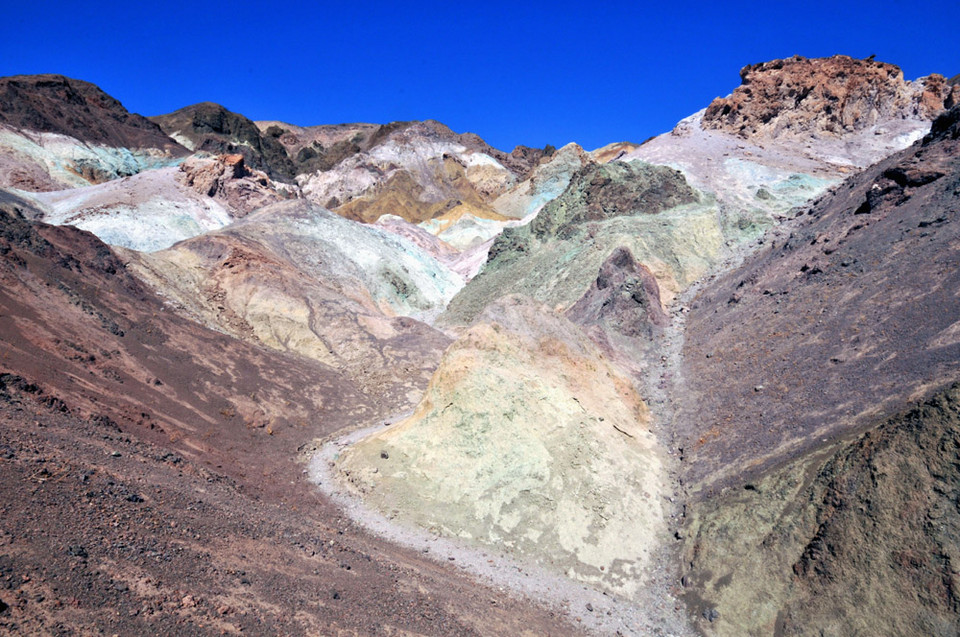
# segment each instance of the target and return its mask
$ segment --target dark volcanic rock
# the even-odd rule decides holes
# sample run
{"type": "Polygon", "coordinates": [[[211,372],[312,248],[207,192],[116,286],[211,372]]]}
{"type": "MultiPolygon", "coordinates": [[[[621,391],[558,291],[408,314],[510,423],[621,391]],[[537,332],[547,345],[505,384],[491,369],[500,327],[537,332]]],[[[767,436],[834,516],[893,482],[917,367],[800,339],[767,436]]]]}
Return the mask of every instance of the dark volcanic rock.
{"type": "Polygon", "coordinates": [[[608,220],[616,217],[643,214],[654,214],[675,206],[699,201],[699,196],[689,185],[681,173],[671,168],[638,162],[614,162],[604,164],[590,164],[575,174],[563,194],[548,203],[528,225],[512,228],[506,228],[495,240],[489,251],[488,262],[510,261],[530,252],[537,241],[547,241],[554,238],[569,239],[587,222],[608,220]]]}
{"type": "Polygon", "coordinates": [[[564,238],[571,234],[574,227],[589,221],[601,221],[620,216],[636,214],[654,214],[679,205],[696,202],[699,198],[680,172],[664,166],[657,166],[640,162],[613,162],[605,164],[590,164],[574,175],[567,189],[561,196],[547,204],[528,227],[537,238],[559,237],[564,238]]]}
{"type": "Polygon", "coordinates": [[[252,168],[265,171],[271,178],[290,182],[297,172],[292,161],[283,145],[273,135],[262,135],[255,123],[242,115],[230,111],[218,104],[206,102],[189,106],[169,114],[151,117],[169,135],[181,135],[191,141],[196,151],[204,151],[215,155],[230,154],[241,154],[252,168]]]}
{"type": "Polygon", "coordinates": [[[33,75],[0,78],[0,122],[19,129],[68,135],[85,142],[101,144],[119,148],[142,149],[155,148],[176,156],[188,155],[188,151],[168,137],[158,125],[139,115],[130,113],[115,99],[93,84],[56,75],[33,75]]]}
{"type": "Polygon", "coordinates": [[[685,376],[693,393],[688,397],[690,478],[721,482],[751,466],[752,471],[817,445],[819,440],[851,431],[877,411],[898,410],[928,388],[956,380],[960,348],[957,324],[960,313],[960,143],[956,138],[960,106],[938,118],[934,133],[921,142],[848,180],[796,221],[775,232],[766,248],[704,290],[691,306],[685,340],[685,376]]]}
{"type": "Polygon", "coordinates": [[[603,264],[597,278],[583,297],[566,312],[567,318],[581,325],[599,325],[630,337],[649,336],[652,326],[664,326],[669,320],[661,305],[659,289],[655,276],[643,265],[638,263],[627,248],[617,248],[603,264]]]}

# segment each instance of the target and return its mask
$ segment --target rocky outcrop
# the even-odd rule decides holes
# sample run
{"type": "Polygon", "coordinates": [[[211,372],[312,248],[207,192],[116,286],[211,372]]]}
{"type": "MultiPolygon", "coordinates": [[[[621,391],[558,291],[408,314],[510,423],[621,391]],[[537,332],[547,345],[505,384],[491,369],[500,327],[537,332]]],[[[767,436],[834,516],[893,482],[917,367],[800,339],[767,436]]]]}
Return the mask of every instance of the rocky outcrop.
{"type": "Polygon", "coordinates": [[[889,119],[920,119],[929,121],[960,99],[960,91],[946,82],[942,76],[934,75],[912,84],[905,82],[901,70],[896,66],[872,60],[859,60],[844,56],[816,59],[796,57],[746,66],[740,72],[742,83],[729,97],[715,99],[703,114],[703,128],[720,130],[747,138],[834,136],[865,129],[889,119]]]}
{"type": "MultiPolygon", "coordinates": [[[[667,209],[699,201],[699,195],[688,185],[681,172],[662,166],[656,166],[640,162],[614,162],[605,164],[589,164],[571,178],[571,186],[559,197],[548,204],[527,227],[535,237],[542,240],[551,237],[565,238],[571,235],[576,226],[589,222],[603,221],[617,217],[638,214],[655,214],[667,209]]],[[[519,229],[512,232],[523,232],[519,229]]]]}
{"type": "Polygon", "coordinates": [[[505,229],[493,242],[484,270],[455,297],[440,320],[443,324],[468,325],[487,305],[505,293],[517,293],[532,297],[560,311],[566,311],[583,296],[594,282],[605,259],[617,248],[625,247],[655,275],[662,292],[671,297],[709,267],[721,253],[722,239],[715,202],[699,196],[675,169],[638,162],[601,164],[589,164],[574,175],[563,194],[546,204],[528,225],[505,229]]]}
{"type": "Polygon", "coordinates": [[[687,599],[702,631],[707,635],[892,634],[956,635],[960,627],[960,516],[956,504],[960,496],[957,467],[960,462],[960,386],[954,385],[904,412],[876,424],[866,433],[808,455],[700,504],[692,513],[685,550],[687,599]]]}
{"type": "Polygon", "coordinates": [[[189,106],[169,114],[151,117],[165,132],[185,145],[193,151],[201,151],[215,155],[230,154],[242,154],[249,167],[266,172],[271,178],[283,181],[292,181],[296,173],[295,165],[282,145],[272,136],[262,134],[254,122],[215,103],[206,102],[189,106]]]}
{"type": "Polygon", "coordinates": [[[158,125],[139,115],[130,113],[115,99],[93,84],[56,75],[22,75],[0,78],[0,123],[16,129],[65,135],[87,143],[127,149],[156,149],[173,156],[184,156],[188,151],[168,137],[158,125]]]}
{"type": "Polygon", "coordinates": [[[181,164],[179,177],[183,183],[200,194],[216,199],[230,211],[235,218],[240,218],[259,208],[281,200],[285,197],[283,193],[278,191],[267,175],[260,171],[252,171],[246,167],[243,154],[221,155],[215,159],[190,158],[181,164]]]}

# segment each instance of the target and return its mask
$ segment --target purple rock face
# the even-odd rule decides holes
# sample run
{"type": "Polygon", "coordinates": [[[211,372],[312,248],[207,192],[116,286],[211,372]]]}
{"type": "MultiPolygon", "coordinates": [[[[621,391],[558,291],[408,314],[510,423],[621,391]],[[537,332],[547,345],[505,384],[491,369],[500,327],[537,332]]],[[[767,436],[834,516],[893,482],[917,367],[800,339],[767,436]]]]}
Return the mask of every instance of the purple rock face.
{"type": "Polygon", "coordinates": [[[581,325],[598,325],[632,337],[649,335],[654,327],[661,327],[667,324],[668,318],[661,305],[659,289],[656,279],[649,269],[636,261],[628,249],[621,247],[613,251],[602,265],[597,278],[583,297],[568,310],[567,317],[581,325]]]}

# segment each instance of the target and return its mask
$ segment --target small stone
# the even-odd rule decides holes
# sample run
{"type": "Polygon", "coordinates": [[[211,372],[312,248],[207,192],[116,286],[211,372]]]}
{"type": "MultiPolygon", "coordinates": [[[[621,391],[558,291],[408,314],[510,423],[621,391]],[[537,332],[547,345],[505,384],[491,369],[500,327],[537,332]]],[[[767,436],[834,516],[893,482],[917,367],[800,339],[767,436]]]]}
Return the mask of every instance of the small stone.
{"type": "Polygon", "coordinates": [[[113,457],[121,457],[121,453],[117,451],[115,451],[111,453],[112,458],[113,457]]]}
{"type": "Polygon", "coordinates": [[[594,609],[591,603],[587,603],[585,607],[587,611],[592,612],[593,612],[594,609]]]}
{"type": "Polygon", "coordinates": [[[380,456],[383,459],[389,459],[389,455],[387,451],[381,451],[380,456]]]}

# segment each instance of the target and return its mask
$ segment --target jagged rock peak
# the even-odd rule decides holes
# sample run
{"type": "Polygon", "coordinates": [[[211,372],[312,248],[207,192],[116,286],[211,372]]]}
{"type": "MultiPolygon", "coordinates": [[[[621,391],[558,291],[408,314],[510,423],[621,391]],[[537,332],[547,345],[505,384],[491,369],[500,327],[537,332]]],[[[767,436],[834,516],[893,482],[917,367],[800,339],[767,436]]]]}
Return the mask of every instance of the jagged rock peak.
{"type": "Polygon", "coordinates": [[[768,137],[788,135],[808,137],[835,136],[847,132],[863,130],[886,119],[908,119],[931,120],[943,110],[960,101],[960,87],[952,85],[941,75],[932,75],[915,82],[906,82],[899,67],[870,59],[862,60],[838,55],[833,57],[809,59],[800,56],[745,66],[740,73],[742,84],[728,97],[715,99],[705,111],[701,122],[704,128],[724,131],[744,137],[768,137]]]}
{"type": "Polygon", "coordinates": [[[125,148],[156,148],[175,155],[186,155],[187,151],[167,136],[158,125],[144,117],[127,111],[120,102],[92,83],[51,74],[38,75],[20,75],[0,78],[0,123],[23,130],[64,134],[85,142],[125,148]]]}

